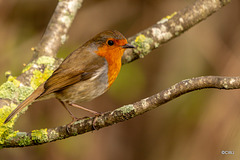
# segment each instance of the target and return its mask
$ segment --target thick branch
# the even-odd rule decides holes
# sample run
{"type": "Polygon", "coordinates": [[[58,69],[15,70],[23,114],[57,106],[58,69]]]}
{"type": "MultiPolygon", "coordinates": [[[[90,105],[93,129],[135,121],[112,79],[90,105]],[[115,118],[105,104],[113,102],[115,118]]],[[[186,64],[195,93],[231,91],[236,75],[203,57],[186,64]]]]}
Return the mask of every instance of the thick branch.
{"type": "Polygon", "coordinates": [[[42,56],[45,56],[56,57],[57,52],[60,47],[67,39],[67,33],[73,21],[78,9],[81,7],[82,1],[83,0],[62,0],[60,1],[59,1],[57,6],[51,19],[43,36],[41,40],[35,50],[35,53],[34,58],[42,56]]]}
{"type": "Polygon", "coordinates": [[[63,139],[92,131],[96,128],[98,129],[106,127],[117,123],[122,122],[135,117],[162,105],[182,95],[192,91],[209,88],[226,89],[226,90],[233,89],[240,89],[240,77],[231,77],[209,76],[200,77],[184,80],[150,97],[141,100],[133,104],[126,105],[113,111],[107,112],[98,117],[94,120],[94,117],[86,118],[76,122],[71,126],[69,135],[66,131],[66,125],[55,128],[36,130],[28,133],[24,132],[18,132],[15,137],[12,138],[5,141],[2,147],[15,147],[37,145],[46,143],[58,140],[63,139]],[[95,120],[94,126],[93,128],[93,122],[95,120]]]}

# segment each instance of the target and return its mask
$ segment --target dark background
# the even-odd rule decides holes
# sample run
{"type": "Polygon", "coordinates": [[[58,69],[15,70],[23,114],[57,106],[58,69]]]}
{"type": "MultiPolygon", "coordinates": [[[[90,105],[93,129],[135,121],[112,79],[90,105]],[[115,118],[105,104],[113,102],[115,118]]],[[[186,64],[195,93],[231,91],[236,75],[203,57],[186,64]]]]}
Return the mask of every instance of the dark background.
{"type": "MultiPolygon", "coordinates": [[[[180,97],[158,108],[143,115],[122,123],[96,131],[67,139],[39,146],[11,149],[0,149],[0,160],[7,160],[23,159],[28,160],[57,159],[62,160],[66,159],[129,160],[158,160],[162,159],[171,160],[181,159],[188,160],[240,159],[240,153],[240,94],[239,90],[230,91],[210,89],[196,91],[180,97]],[[221,151],[233,151],[235,155],[222,155],[221,151]]],[[[120,74],[116,81],[107,93],[93,101],[84,103],[83,106],[102,112],[112,110],[125,104],[129,104],[154,94],[184,79],[206,75],[233,76],[238,76],[240,72],[240,2],[236,0],[180,36],[157,49],[144,58],[123,66],[120,74]]],[[[74,21],[69,33],[69,40],[63,45],[58,54],[61,58],[65,57],[72,51],[99,32],[109,29],[117,29],[127,37],[131,36],[159,21],[160,19],[193,3],[193,0],[173,0],[169,1],[157,0],[85,0],[74,21]]],[[[15,77],[20,74],[24,64],[28,63],[32,56],[31,47],[35,47],[41,38],[58,1],[40,0],[12,0],[6,1],[0,0],[0,83],[7,81],[3,73],[10,70],[15,77]]],[[[56,99],[33,103],[27,112],[18,119],[15,129],[22,131],[29,131],[36,129],[59,126],[69,123],[71,119],[68,114],[56,99]]],[[[74,113],[80,117],[88,115],[88,113],[71,108],[74,113]]]]}

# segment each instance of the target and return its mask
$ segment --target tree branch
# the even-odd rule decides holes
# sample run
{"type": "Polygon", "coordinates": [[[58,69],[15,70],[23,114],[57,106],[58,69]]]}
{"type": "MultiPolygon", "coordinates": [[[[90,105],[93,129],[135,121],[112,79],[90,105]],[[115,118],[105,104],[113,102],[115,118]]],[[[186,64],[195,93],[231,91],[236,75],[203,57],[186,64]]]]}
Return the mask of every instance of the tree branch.
{"type": "Polygon", "coordinates": [[[139,58],[143,58],[154,49],[158,48],[161,45],[179,36],[186,31],[197,24],[213,14],[224,6],[231,2],[231,0],[197,0],[194,4],[183,9],[177,12],[175,12],[168,16],[162,19],[152,26],[148,28],[129,38],[128,37],[128,41],[132,44],[138,48],[131,50],[127,50],[122,58],[122,64],[128,63],[135,60],[139,58]]]}
{"type": "MultiPolygon", "coordinates": [[[[0,108],[1,106],[0,125],[12,110],[23,100],[33,92],[36,87],[47,79],[59,64],[54,58],[60,45],[66,40],[66,34],[76,13],[77,8],[80,7],[81,1],[65,0],[67,1],[60,1],[59,5],[56,9],[54,14],[42,39],[37,48],[35,49],[34,60],[25,67],[22,74],[16,78],[8,74],[8,81],[0,86],[0,108]],[[70,12],[69,5],[76,9],[72,12],[70,12]],[[73,15],[72,19],[69,19],[69,15],[73,15]],[[66,20],[70,23],[63,24],[66,20]],[[65,18],[64,22],[60,14],[65,18]]],[[[142,58],[154,49],[159,47],[162,44],[178,36],[182,33],[206,18],[231,1],[211,0],[198,0],[192,5],[161,20],[154,25],[130,38],[129,37],[129,42],[138,47],[132,51],[126,52],[123,57],[123,64],[131,62],[139,58],[142,58]]],[[[182,81],[167,89],[157,94],[132,104],[121,107],[111,112],[107,112],[96,118],[94,127],[99,129],[113,124],[127,120],[136,116],[142,114],[159,106],[183,94],[196,90],[207,88],[230,89],[239,89],[239,77],[219,77],[210,76],[206,77],[200,77],[182,81]]],[[[13,131],[13,127],[16,117],[12,121],[5,125],[0,126],[0,147],[14,147],[27,146],[41,144],[69,137],[75,135],[82,134],[93,130],[92,123],[94,119],[93,117],[84,119],[75,123],[70,130],[70,134],[67,134],[66,130],[66,126],[61,126],[56,128],[35,130],[29,133],[16,131],[13,131]]]]}
{"type": "Polygon", "coordinates": [[[67,33],[79,8],[80,8],[83,0],[62,0],[60,1],[59,1],[57,6],[44,34],[41,40],[35,50],[34,58],[40,57],[41,56],[45,56],[56,57],[56,55],[61,45],[64,44],[67,39],[67,33]]]}
{"type": "Polygon", "coordinates": [[[46,143],[58,140],[63,139],[92,131],[96,128],[98,129],[102,128],[121,122],[128,120],[142,114],[168,102],[184,94],[188,93],[192,91],[209,88],[224,89],[228,90],[231,89],[240,89],[240,77],[231,77],[209,76],[200,77],[184,80],[150,97],[148,97],[132,104],[126,105],[119,108],[115,110],[104,113],[95,119],[94,117],[86,118],[78,121],[73,124],[70,129],[69,135],[66,130],[66,125],[55,128],[36,130],[27,133],[25,132],[18,132],[14,137],[7,139],[1,147],[19,147],[37,145],[46,143]],[[93,126],[93,120],[94,122],[94,128],[93,126]]]}

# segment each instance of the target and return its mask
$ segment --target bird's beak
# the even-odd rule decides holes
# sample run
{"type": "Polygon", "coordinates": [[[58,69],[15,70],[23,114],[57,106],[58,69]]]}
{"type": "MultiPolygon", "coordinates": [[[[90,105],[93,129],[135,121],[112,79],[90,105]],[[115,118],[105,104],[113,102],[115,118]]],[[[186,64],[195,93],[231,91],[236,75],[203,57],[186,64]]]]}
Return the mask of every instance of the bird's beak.
{"type": "Polygon", "coordinates": [[[127,43],[128,44],[123,45],[122,48],[136,48],[132,45],[127,43]]]}

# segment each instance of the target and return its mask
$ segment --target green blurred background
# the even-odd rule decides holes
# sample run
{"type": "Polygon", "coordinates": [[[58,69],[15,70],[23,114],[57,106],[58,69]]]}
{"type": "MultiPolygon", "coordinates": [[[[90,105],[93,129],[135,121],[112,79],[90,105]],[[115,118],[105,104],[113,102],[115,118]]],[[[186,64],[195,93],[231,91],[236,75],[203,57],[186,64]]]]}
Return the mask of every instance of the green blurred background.
{"type": "MultiPolygon", "coordinates": [[[[43,145],[23,148],[5,149],[0,150],[0,160],[12,160],[19,159],[30,160],[55,159],[62,160],[66,159],[129,160],[199,160],[217,160],[240,159],[240,129],[239,125],[240,119],[240,90],[228,91],[222,90],[208,89],[190,93],[174,100],[148,113],[125,122],[90,133],[43,145]],[[234,151],[234,155],[221,154],[222,151],[234,151]]],[[[125,104],[129,104],[156,93],[184,79],[206,75],[233,76],[239,75],[240,61],[240,1],[235,0],[206,20],[197,25],[177,38],[160,47],[144,58],[123,66],[120,74],[110,90],[102,96],[90,102],[84,103],[83,106],[102,112],[112,110],[125,104]]],[[[65,57],[72,51],[99,32],[108,29],[116,29],[122,32],[125,36],[129,37],[159,21],[160,19],[193,3],[193,0],[173,0],[169,1],[157,0],[85,0],[69,32],[69,39],[59,51],[58,57],[65,57]]],[[[58,1],[40,0],[10,0],[6,1],[0,0],[0,83],[7,81],[4,75],[6,71],[11,71],[15,77],[20,74],[24,64],[28,63],[32,56],[31,47],[35,47],[41,38],[58,1]]],[[[34,103],[25,114],[20,117],[16,124],[15,129],[22,131],[29,131],[42,128],[59,126],[69,123],[71,119],[68,114],[56,99],[34,103]]],[[[76,115],[85,117],[88,113],[71,108],[76,115]]]]}

